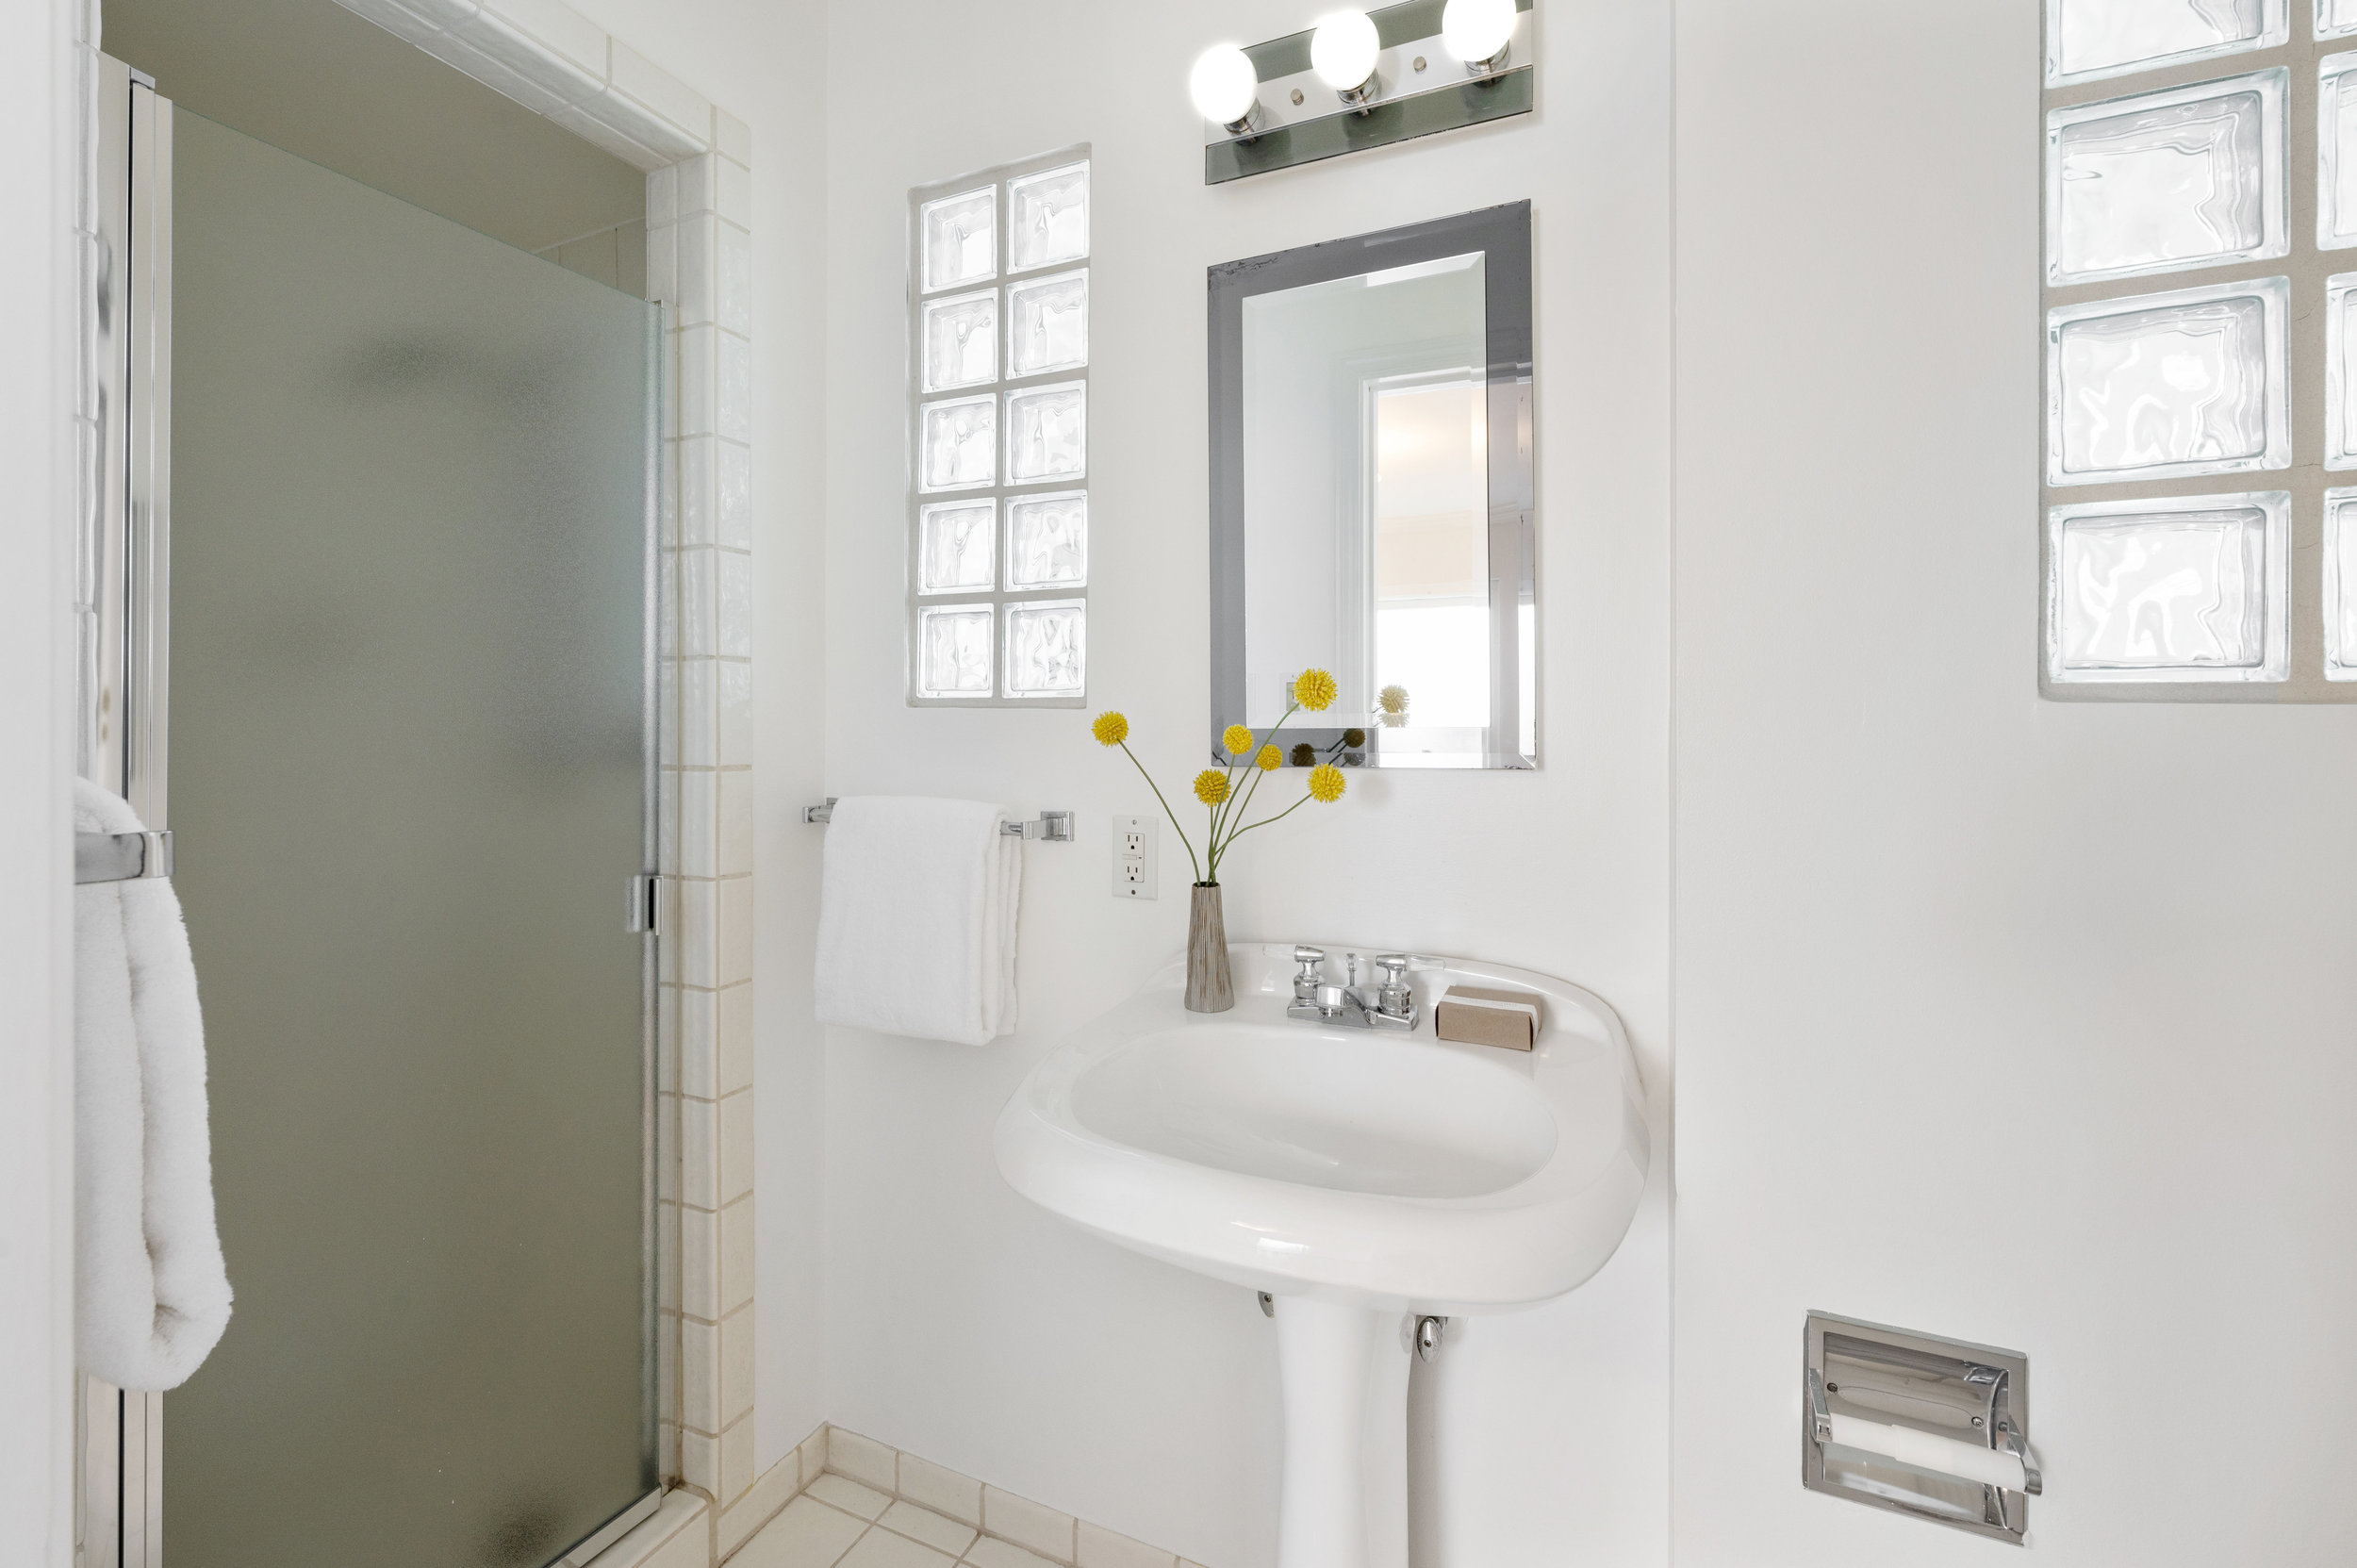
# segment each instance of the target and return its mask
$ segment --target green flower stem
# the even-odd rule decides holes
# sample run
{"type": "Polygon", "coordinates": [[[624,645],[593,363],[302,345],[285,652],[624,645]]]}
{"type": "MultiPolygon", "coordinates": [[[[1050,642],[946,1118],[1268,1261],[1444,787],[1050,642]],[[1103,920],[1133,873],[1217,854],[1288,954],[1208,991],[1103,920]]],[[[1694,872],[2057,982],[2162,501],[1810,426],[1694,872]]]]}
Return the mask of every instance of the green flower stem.
{"type": "MultiPolygon", "coordinates": [[[[1152,790],[1188,851],[1195,882],[1200,885],[1205,881],[1201,866],[1197,860],[1191,840],[1150,775],[1130,751],[1125,739],[1119,743],[1122,749],[1152,790]]],[[[1216,875],[1214,866],[1213,882],[1216,875]]]]}
{"type": "Polygon", "coordinates": [[[1231,834],[1228,842],[1232,845],[1235,837],[1240,836],[1242,833],[1280,820],[1314,797],[1306,794],[1285,810],[1270,817],[1247,824],[1231,834]]]}
{"type": "MultiPolygon", "coordinates": [[[[1263,772],[1256,764],[1259,746],[1255,746],[1251,779],[1240,799],[1231,788],[1229,799],[1231,809],[1224,814],[1224,823],[1231,823],[1245,813],[1263,772]]],[[[1219,832],[1220,823],[1215,825],[1209,851],[1211,864],[1211,877],[1216,881],[1218,864],[1241,829],[1230,827],[1223,839],[1219,832]]],[[[1273,745],[1284,725],[1300,706],[1296,700],[1288,708],[1277,723],[1261,741],[1261,745],[1273,745]]]]}

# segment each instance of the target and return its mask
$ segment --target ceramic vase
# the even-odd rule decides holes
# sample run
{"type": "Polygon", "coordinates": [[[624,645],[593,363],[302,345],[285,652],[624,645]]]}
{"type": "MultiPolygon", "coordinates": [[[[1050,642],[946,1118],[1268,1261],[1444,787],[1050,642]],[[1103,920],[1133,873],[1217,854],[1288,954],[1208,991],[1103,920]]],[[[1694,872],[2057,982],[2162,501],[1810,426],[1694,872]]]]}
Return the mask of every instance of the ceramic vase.
{"type": "Polygon", "coordinates": [[[1225,936],[1221,886],[1215,883],[1195,883],[1191,889],[1187,979],[1184,1002],[1188,1010],[1203,1013],[1223,1012],[1233,1008],[1234,1000],[1228,951],[1225,936]]]}

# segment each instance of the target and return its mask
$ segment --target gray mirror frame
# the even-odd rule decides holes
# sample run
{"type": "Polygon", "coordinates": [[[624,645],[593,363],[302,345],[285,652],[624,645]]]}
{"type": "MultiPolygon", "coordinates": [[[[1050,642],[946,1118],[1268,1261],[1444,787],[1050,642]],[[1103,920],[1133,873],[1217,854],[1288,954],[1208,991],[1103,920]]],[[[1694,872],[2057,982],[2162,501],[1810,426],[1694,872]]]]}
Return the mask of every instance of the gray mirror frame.
{"type": "MultiPolygon", "coordinates": [[[[1213,754],[1220,757],[1219,735],[1229,723],[1246,723],[1243,314],[1245,298],[1477,251],[1484,252],[1492,628],[1492,747],[1475,766],[1483,769],[1530,769],[1538,767],[1537,693],[1521,690],[1520,605],[1536,603],[1531,203],[1525,201],[1213,266],[1208,270],[1211,520],[1211,733],[1213,754]],[[1526,752],[1517,744],[1525,703],[1532,713],[1532,747],[1526,752]]],[[[1289,746],[1308,741],[1321,756],[1354,766],[1374,765],[1373,748],[1343,750],[1344,727],[1312,728],[1288,725],[1289,746]]],[[[1531,639],[1541,641],[1534,610],[1531,639]]]]}

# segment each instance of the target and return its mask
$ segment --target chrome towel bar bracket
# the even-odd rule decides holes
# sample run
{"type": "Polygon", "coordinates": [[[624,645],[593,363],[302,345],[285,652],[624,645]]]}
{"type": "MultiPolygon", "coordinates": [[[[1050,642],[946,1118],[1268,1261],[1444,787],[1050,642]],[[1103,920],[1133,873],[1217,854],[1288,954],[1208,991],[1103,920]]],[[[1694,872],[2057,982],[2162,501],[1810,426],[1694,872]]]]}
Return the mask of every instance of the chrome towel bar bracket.
{"type": "MultiPolygon", "coordinates": [[[[1076,840],[1075,813],[1068,811],[1044,811],[1037,819],[1024,822],[1004,822],[999,829],[1003,835],[1027,839],[1055,842],[1072,842],[1076,840]]],[[[823,804],[805,807],[802,816],[804,823],[823,825],[831,820],[833,807],[839,798],[830,797],[823,804]]]]}
{"type": "Polygon", "coordinates": [[[173,836],[169,831],[117,834],[76,833],[74,836],[74,865],[76,884],[171,877],[173,869],[173,836]]]}

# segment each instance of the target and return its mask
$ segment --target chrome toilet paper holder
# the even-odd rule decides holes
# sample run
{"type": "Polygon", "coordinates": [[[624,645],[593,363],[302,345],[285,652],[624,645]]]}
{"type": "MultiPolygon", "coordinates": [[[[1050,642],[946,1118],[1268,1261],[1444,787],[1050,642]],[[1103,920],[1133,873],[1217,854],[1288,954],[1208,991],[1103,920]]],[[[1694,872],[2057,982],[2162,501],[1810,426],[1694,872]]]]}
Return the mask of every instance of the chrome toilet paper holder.
{"type": "Polygon", "coordinates": [[[1803,1449],[1805,1486],[1813,1490],[2019,1544],[2027,1534],[2027,1497],[2043,1494],[2043,1477],[2028,1441],[2028,1359],[2021,1353],[1813,1312],[1805,1329],[1803,1449]]]}

